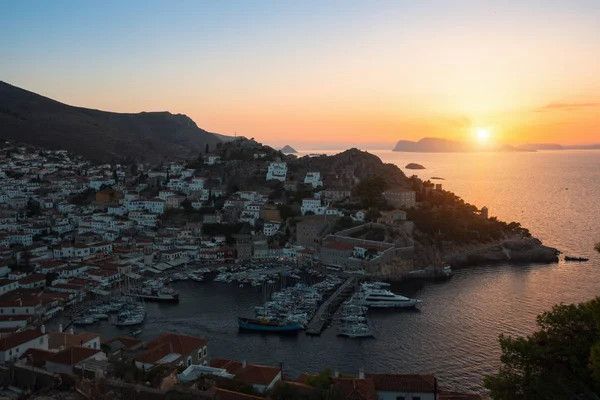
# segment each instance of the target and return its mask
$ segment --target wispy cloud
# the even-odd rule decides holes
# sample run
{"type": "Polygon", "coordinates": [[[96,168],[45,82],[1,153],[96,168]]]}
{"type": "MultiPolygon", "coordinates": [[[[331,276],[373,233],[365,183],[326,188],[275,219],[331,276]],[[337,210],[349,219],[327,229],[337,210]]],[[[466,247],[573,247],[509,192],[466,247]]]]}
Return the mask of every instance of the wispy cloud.
{"type": "Polygon", "coordinates": [[[600,107],[600,103],[550,103],[538,109],[537,108],[536,112],[557,111],[575,111],[589,108],[600,107]]]}

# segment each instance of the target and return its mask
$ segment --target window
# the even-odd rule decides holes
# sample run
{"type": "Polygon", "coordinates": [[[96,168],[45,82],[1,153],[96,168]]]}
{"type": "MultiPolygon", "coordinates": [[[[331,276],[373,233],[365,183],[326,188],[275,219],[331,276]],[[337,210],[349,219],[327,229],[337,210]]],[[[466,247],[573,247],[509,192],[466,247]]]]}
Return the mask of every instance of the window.
{"type": "Polygon", "coordinates": [[[26,313],[26,314],[30,313],[28,312],[28,308],[27,307],[25,311],[26,313]]]}
{"type": "Polygon", "coordinates": [[[15,310],[13,307],[12,312],[14,314],[15,314],[15,310]]]}
{"type": "Polygon", "coordinates": [[[192,358],[190,357],[188,357],[187,364],[189,366],[193,365],[192,364],[192,358]]]}
{"type": "Polygon", "coordinates": [[[42,344],[44,343],[44,337],[42,337],[39,339],[39,343],[42,344]]]}

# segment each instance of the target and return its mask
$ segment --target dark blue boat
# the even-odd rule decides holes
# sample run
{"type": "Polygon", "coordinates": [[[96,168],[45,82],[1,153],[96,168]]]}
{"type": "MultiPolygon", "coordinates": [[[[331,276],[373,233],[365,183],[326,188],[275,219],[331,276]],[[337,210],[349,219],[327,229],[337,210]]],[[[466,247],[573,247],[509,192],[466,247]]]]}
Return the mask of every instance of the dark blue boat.
{"type": "Polygon", "coordinates": [[[267,319],[256,319],[239,317],[238,320],[239,331],[250,331],[282,333],[290,333],[299,331],[303,329],[303,326],[297,323],[292,323],[280,322],[267,319]]]}

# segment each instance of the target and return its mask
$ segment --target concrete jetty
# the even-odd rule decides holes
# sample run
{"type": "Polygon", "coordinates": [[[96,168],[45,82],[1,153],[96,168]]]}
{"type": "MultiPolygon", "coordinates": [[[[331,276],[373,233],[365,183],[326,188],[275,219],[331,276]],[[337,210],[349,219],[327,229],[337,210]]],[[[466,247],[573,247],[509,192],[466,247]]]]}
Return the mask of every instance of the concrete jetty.
{"type": "Polygon", "coordinates": [[[333,315],[341,303],[347,299],[350,294],[354,291],[354,285],[357,277],[349,277],[318,309],[309,323],[306,329],[306,334],[315,336],[321,334],[327,324],[331,319],[333,315]]]}

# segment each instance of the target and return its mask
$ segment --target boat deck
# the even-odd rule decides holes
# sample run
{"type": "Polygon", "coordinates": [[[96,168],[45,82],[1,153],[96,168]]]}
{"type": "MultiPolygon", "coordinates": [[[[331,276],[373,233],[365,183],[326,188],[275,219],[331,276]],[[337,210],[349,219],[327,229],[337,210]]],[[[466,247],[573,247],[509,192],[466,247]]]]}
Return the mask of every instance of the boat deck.
{"type": "Polygon", "coordinates": [[[316,312],[306,328],[306,334],[315,336],[320,335],[341,303],[347,298],[348,294],[354,291],[354,286],[356,277],[349,277],[319,308],[316,312]]]}

